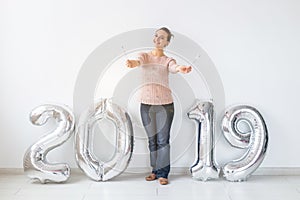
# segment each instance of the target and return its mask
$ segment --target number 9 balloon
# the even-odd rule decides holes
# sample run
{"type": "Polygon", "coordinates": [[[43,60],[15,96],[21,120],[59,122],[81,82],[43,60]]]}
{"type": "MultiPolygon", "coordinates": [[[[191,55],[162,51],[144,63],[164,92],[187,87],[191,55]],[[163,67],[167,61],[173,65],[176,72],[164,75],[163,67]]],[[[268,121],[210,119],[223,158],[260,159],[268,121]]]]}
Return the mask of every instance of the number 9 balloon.
{"type": "Polygon", "coordinates": [[[223,118],[222,125],[222,129],[225,137],[230,144],[235,147],[240,148],[246,148],[248,149],[244,155],[240,159],[234,160],[228,163],[222,168],[225,178],[230,181],[244,181],[256,170],[263,160],[266,152],[268,141],[268,133],[266,125],[263,118],[259,112],[255,108],[248,106],[240,105],[242,106],[236,106],[232,108],[227,110],[223,118]],[[248,126],[252,133],[247,132],[245,133],[239,128],[239,124],[243,122],[248,126]]]}
{"type": "Polygon", "coordinates": [[[43,125],[47,122],[49,118],[54,118],[58,124],[56,129],[51,133],[46,135],[39,140],[29,148],[26,152],[24,156],[23,164],[25,173],[32,179],[38,179],[41,183],[52,182],[64,182],[69,178],[70,174],[70,167],[66,164],[51,164],[47,162],[46,157],[48,152],[58,146],[62,145],[66,141],[67,141],[73,132],[75,125],[74,115],[70,109],[64,106],[54,105],[41,105],[31,111],[30,116],[30,121],[35,125],[43,125]]]}

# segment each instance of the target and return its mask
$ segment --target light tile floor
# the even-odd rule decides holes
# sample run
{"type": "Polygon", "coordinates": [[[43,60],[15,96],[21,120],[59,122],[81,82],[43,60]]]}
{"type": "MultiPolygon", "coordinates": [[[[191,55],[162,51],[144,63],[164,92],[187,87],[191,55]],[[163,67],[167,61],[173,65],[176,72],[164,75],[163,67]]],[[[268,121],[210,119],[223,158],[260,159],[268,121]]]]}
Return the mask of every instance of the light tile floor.
{"type": "Polygon", "coordinates": [[[157,181],[149,182],[144,181],[145,174],[123,174],[113,179],[106,182],[96,182],[91,180],[81,173],[72,174],[68,182],[59,184],[52,183],[42,184],[32,181],[26,176],[22,174],[0,174],[0,200],[53,200],[63,199],[66,200],[113,200],[117,199],[128,200],[184,199],[206,200],[210,199],[223,200],[287,200],[300,200],[300,176],[251,176],[249,180],[245,182],[229,182],[224,179],[204,182],[194,180],[188,175],[170,175],[170,184],[162,187],[157,181]]]}

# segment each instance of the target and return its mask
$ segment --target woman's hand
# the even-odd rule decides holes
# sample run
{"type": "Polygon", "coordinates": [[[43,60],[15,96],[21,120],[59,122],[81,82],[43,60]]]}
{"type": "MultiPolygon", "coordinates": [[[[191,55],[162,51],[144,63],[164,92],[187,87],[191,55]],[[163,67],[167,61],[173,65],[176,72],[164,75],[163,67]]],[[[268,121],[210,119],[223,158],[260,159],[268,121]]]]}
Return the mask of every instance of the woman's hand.
{"type": "Polygon", "coordinates": [[[176,70],[179,72],[184,73],[189,73],[192,69],[192,67],[190,66],[184,66],[181,65],[177,66],[176,70]]]}
{"type": "Polygon", "coordinates": [[[130,68],[132,68],[136,67],[140,65],[140,62],[137,60],[127,60],[126,62],[126,66],[130,68]]]}

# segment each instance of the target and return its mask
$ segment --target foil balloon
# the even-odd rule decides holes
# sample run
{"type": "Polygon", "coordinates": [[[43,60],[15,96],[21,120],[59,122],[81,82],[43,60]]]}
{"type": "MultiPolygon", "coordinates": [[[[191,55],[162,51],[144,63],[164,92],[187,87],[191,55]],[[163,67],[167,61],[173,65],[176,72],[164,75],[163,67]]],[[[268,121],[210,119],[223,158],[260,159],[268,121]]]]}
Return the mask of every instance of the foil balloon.
{"type": "Polygon", "coordinates": [[[76,158],[77,163],[80,169],[89,177],[93,180],[98,181],[105,181],[115,177],[121,174],[127,167],[130,161],[132,155],[133,149],[133,130],[131,121],[129,115],[120,107],[107,99],[104,99],[92,106],[83,113],[81,114],[75,138],[76,158]],[[106,119],[112,121],[116,128],[116,139],[115,152],[111,160],[104,162],[100,160],[94,155],[93,150],[93,142],[94,128],[100,121],[106,119]]]}
{"type": "Polygon", "coordinates": [[[214,136],[214,108],[213,103],[208,101],[202,102],[198,100],[195,106],[188,112],[188,118],[193,119],[197,122],[198,128],[198,132],[196,138],[197,143],[196,144],[196,157],[195,162],[193,166],[191,166],[190,170],[194,179],[199,180],[205,181],[209,179],[217,179],[219,176],[219,169],[216,168],[213,159],[214,155],[213,150],[214,150],[213,146],[214,136]]]}
{"type": "Polygon", "coordinates": [[[268,142],[268,133],[266,125],[264,120],[260,113],[253,107],[244,105],[240,105],[231,108],[227,110],[223,118],[222,123],[222,130],[227,141],[233,146],[239,148],[247,149],[246,153],[240,158],[227,163],[222,169],[225,178],[229,181],[244,181],[257,169],[264,159],[267,148],[268,142]]]}
{"type": "Polygon", "coordinates": [[[24,172],[32,179],[38,180],[42,183],[51,182],[63,182],[69,179],[70,173],[70,167],[66,164],[62,163],[52,164],[47,161],[46,157],[48,152],[57,147],[61,145],[69,139],[73,132],[75,127],[75,121],[74,116],[72,112],[68,107],[61,105],[47,105],[41,105],[31,111],[30,116],[30,120],[32,124],[40,126],[45,124],[49,118],[53,118],[57,121],[57,126],[55,130],[48,134],[43,137],[30,147],[26,152],[24,156],[23,162],[24,172]]]}

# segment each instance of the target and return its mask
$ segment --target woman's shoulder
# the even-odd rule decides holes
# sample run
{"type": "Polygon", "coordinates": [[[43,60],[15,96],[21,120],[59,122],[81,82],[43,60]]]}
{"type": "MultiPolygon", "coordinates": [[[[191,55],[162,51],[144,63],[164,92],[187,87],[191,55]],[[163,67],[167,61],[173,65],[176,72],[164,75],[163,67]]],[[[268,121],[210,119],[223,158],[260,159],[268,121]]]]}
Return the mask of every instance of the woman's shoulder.
{"type": "Polygon", "coordinates": [[[151,52],[139,52],[138,55],[151,55],[151,52]]]}
{"type": "Polygon", "coordinates": [[[163,57],[166,62],[169,62],[173,60],[175,61],[175,59],[174,58],[167,55],[166,55],[163,57]]]}
{"type": "Polygon", "coordinates": [[[139,55],[137,56],[141,57],[146,58],[144,57],[149,57],[150,56],[149,52],[141,52],[137,54],[139,55]]]}

